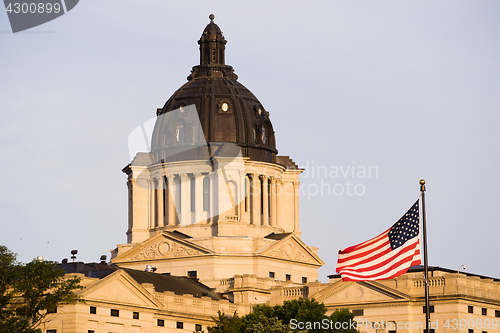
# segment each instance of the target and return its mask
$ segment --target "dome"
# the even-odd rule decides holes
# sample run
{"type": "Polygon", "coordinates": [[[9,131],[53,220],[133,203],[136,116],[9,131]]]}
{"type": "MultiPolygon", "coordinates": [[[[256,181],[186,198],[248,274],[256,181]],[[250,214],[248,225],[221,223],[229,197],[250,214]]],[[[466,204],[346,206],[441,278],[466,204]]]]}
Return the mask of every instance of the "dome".
{"type": "MultiPolygon", "coordinates": [[[[214,15],[210,15],[211,22],[206,26],[199,41],[200,49],[200,65],[194,67],[188,77],[188,82],[175,91],[162,108],[158,110],[157,115],[161,116],[169,112],[193,105],[196,107],[204,139],[210,146],[222,143],[232,143],[238,145],[243,156],[256,161],[271,162],[275,163],[277,153],[273,128],[269,118],[269,114],[255,96],[243,85],[237,81],[238,77],[234,72],[232,67],[225,64],[224,54],[226,41],[220,29],[213,21],[214,15]]],[[[152,142],[152,152],[157,162],[165,156],[161,152],[167,149],[175,149],[189,145],[188,139],[185,143],[178,136],[161,128],[169,125],[160,123],[155,126],[160,129],[154,131],[152,142]],[[172,138],[164,137],[167,132],[172,134],[172,138]]],[[[194,159],[202,159],[206,158],[198,153],[190,157],[185,154],[181,158],[194,159]]],[[[179,161],[181,156],[176,156],[179,161]]]]}

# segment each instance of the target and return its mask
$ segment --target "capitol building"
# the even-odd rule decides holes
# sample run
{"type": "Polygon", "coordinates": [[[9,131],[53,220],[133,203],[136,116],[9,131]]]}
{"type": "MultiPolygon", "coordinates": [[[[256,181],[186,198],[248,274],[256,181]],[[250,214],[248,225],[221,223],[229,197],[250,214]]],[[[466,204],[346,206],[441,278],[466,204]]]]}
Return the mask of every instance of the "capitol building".
{"type": "MultiPolygon", "coordinates": [[[[128,223],[124,223],[128,243],[118,245],[112,252],[110,263],[62,263],[69,276],[81,276],[84,289],[78,292],[86,302],[60,306],[40,327],[44,333],[130,333],[207,331],[218,311],[231,315],[236,311],[240,316],[249,313],[255,304],[277,305],[289,299],[312,298],[325,303],[330,313],[339,308],[349,308],[361,322],[371,323],[357,327],[362,332],[423,332],[426,327],[404,326],[408,322],[425,322],[423,276],[422,267],[413,267],[406,274],[390,280],[363,282],[343,282],[338,275],[331,275],[328,283],[318,282],[318,270],[324,263],[318,255],[318,248],[301,241],[299,213],[299,175],[304,171],[295,164],[291,157],[278,155],[279,138],[275,137],[270,114],[256,96],[240,82],[233,68],[226,64],[225,52],[227,42],[211,14],[210,21],[203,31],[199,40],[200,64],[193,67],[187,79],[156,112],[156,122],[151,128],[150,151],[139,152],[122,170],[127,177],[128,205],[128,223]],[[381,321],[392,323],[383,327],[373,324],[381,321]]],[[[500,280],[433,266],[430,270],[431,321],[440,321],[434,332],[500,332],[500,280]],[[490,328],[456,328],[443,326],[447,320],[490,321],[490,328]]]]}

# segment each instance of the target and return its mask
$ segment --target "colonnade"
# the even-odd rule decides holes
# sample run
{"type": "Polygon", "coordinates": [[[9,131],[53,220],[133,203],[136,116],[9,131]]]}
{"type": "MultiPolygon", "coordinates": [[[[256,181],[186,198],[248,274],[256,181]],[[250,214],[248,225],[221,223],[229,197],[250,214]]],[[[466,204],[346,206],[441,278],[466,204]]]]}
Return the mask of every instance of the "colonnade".
{"type": "Polygon", "coordinates": [[[157,176],[149,179],[149,227],[153,228],[166,226],[185,225],[202,221],[211,222],[211,218],[217,216],[228,220],[244,222],[254,225],[258,225],[278,227],[283,227],[281,220],[284,182],[281,178],[254,173],[243,174],[226,185],[225,178],[216,173],[185,173],[157,176]],[[221,190],[227,190],[233,205],[231,209],[223,211],[222,206],[219,202],[221,190]]]}
{"type": "Polygon", "coordinates": [[[257,225],[273,226],[277,227],[281,226],[281,205],[283,189],[283,183],[282,179],[277,177],[255,174],[247,174],[247,178],[250,183],[250,190],[245,199],[250,201],[247,207],[249,206],[250,224],[257,225]]]}

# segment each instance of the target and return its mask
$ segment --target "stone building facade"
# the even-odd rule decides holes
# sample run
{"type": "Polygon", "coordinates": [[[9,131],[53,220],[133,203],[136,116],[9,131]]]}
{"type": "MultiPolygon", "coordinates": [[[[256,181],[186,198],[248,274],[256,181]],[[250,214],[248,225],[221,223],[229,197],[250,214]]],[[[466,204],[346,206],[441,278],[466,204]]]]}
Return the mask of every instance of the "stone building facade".
{"type": "MultiPolygon", "coordinates": [[[[225,64],[225,40],[212,15],[198,42],[200,46],[200,64],[192,69],[187,82],[178,89],[156,113],[157,117],[152,131],[151,152],[139,152],[123,170],[127,177],[129,213],[127,243],[119,245],[113,250],[111,264],[64,264],[68,274],[82,277],[83,290],[79,292],[86,304],[62,305],[41,327],[45,333],[110,333],[189,332],[205,330],[219,310],[227,314],[237,312],[241,315],[248,313],[255,304],[280,304],[288,299],[313,298],[326,304],[329,313],[339,308],[350,308],[360,322],[359,331],[368,333],[383,332],[422,333],[425,326],[423,274],[421,267],[411,268],[409,272],[395,279],[372,282],[342,282],[339,276],[331,275],[329,283],[318,283],[318,268],[324,264],[318,255],[318,248],[306,245],[301,239],[299,215],[299,176],[302,171],[289,157],[278,155],[275,135],[269,113],[256,97],[240,83],[232,67],[225,64]]],[[[436,267],[431,269],[431,321],[436,323],[433,332],[500,332],[498,325],[500,314],[500,280],[436,267]]]]}

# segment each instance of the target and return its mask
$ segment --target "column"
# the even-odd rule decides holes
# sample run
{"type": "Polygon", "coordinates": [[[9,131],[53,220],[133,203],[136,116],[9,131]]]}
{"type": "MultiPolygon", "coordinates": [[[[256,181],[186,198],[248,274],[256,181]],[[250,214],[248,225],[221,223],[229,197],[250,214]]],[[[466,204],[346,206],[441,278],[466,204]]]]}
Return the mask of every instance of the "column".
{"type": "Polygon", "coordinates": [[[215,171],[209,174],[210,182],[210,216],[213,222],[214,220],[215,222],[215,218],[219,219],[224,218],[219,215],[220,211],[219,202],[219,194],[220,188],[219,190],[218,173],[223,171],[219,170],[221,169],[216,169],[215,171]]]}
{"type": "Polygon", "coordinates": [[[181,180],[181,197],[180,201],[181,209],[180,208],[181,215],[180,220],[180,224],[184,226],[190,224],[190,196],[189,198],[190,192],[190,180],[188,175],[186,174],[180,174],[181,180]]]}
{"type": "Polygon", "coordinates": [[[203,175],[200,173],[196,173],[193,175],[195,178],[195,223],[205,220],[202,215],[203,209],[203,175]]]}
{"type": "Polygon", "coordinates": [[[155,224],[155,211],[156,207],[155,196],[155,182],[154,178],[150,178],[152,179],[148,179],[148,183],[149,191],[148,189],[149,197],[149,224],[148,229],[154,228],[155,224]]]}
{"type": "Polygon", "coordinates": [[[168,185],[168,196],[167,194],[168,202],[168,211],[167,209],[168,220],[167,224],[171,226],[175,225],[175,218],[176,214],[174,202],[175,202],[175,188],[174,175],[170,174],[171,175],[167,175],[168,185]]]}
{"type": "Polygon", "coordinates": [[[294,232],[300,234],[299,223],[299,186],[300,182],[296,181],[294,183],[293,181],[294,193],[294,232]]]}
{"type": "Polygon", "coordinates": [[[128,214],[129,230],[130,232],[133,228],[133,188],[135,184],[133,177],[129,177],[129,178],[127,182],[128,192],[128,214]]]}
{"type": "Polygon", "coordinates": [[[269,200],[268,195],[269,197],[268,188],[268,177],[264,175],[261,175],[260,177],[262,181],[262,205],[263,203],[262,212],[262,219],[264,227],[269,225],[269,200]]]}
{"type": "Polygon", "coordinates": [[[283,227],[281,218],[282,210],[282,199],[284,194],[283,193],[283,183],[282,179],[277,179],[276,188],[276,226],[279,227],[283,227]]]}
{"type": "Polygon", "coordinates": [[[261,212],[260,205],[260,181],[257,174],[249,174],[250,182],[250,198],[251,224],[260,225],[260,210],[261,212]]]}
{"type": "Polygon", "coordinates": [[[276,190],[277,180],[274,176],[270,178],[271,184],[271,194],[270,192],[271,200],[271,226],[276,227],[276,225],[277,215],[276,217],[277,212],[276,208],[277,204],[276,195],[276,190]]]}
{"type": "Polygon", "coordinates": [[[246,218],[245,211],[245,204],[246,196],[245,189],[246,177],[246,173],[242,170],[238,170],[239,181],[237,191],[238,189],[238,200],[237,209],[238,219],[240,222],[244,222],[246,218]]]}
{"type": "Polygon", "coordinates": [[[164,190],[163,176],[161,176],[156,178],[157,184],[156,192],[157,194],[157,222],[156,226],[161,228],[164,224],[164,209],[163,188],[164,190]]]}

